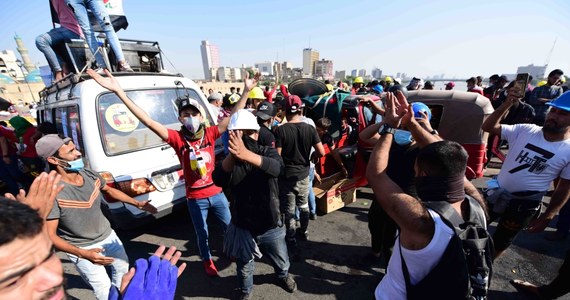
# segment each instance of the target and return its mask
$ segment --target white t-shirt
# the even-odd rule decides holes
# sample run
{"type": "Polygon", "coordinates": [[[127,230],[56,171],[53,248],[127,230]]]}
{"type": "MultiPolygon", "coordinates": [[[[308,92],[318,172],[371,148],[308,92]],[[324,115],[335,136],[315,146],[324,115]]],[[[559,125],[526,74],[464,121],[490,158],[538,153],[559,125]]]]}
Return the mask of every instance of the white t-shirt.
{"type": "MultiPolygon", "coordinates": [[[[416,284],[426,277],[434,267],[438,264],[450,241],[454,234],[453,229],[446,225],[438,214],[428,208],[428,211],[434,221],[435,226],[433,238],[428,245],[422,249],[418,250],[409,250],[401,246],[402,253],[408,269],[411,283],[416,284]]],[[[375,291],[375,295],[376,299],[398,300],[400,299],[405,300],[407,297],[406,286],[401,263],[399,240],[399,236],[395,242],[393,249],[393,253],[389,261],[386,274],[378,285],[375,291]]]]}
{"type": "Polygon", "coordinates": [[[570,139],[557,142],[550,142],[545,140],[541,127],[533,124],[519,124],[515,125],[501,125],[501,137],[509,142],[509,152],[497,178],[500,186],[509,192],[530,191],[547,191],[552,181],[560,176],[564,179],[570,179],[570,139]]]}

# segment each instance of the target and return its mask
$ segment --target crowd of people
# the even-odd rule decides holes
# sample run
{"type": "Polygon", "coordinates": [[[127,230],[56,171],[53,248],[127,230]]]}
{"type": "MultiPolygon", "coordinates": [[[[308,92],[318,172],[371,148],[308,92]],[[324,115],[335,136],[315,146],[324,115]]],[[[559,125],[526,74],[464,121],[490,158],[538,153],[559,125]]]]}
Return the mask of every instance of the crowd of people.
{"type": "MultiPolygon", "coordinates": [[[[298,287],[290,272],[290,253],[297,254],[300,244],[310,239],[310,221],[317,218],[313,183],[323,175],[316,167],[322,157],[330,156],[343,177],[363,175],[376,195],[368,214],[372,259],[385,258],[387,271],[374,292],[376,299],[461,299],[471,297],[485,299],[492,275],[492,264],[512,243],[521,231],[542,232],[558,214],[557,230],[546,237],[550,240],[562,240],[568,236],[570,228],[570,94],[566,92],[564,73],[558,69],[551,71],[546,80],[533,87],[531,79],[521,97],[517,86],[505,76],[491,75],[485,87],[482,75],[466,79],[467,91],[487,97],[495,110],[482,124],[482,130],[489,133],[487,161],[495,155],[503,162],[499,174],[488,182],[482,193],[465,178],[468,154],[460,144],[447,140],[432,128],[430,107],[420,102],[407,103],[407,90],[434,90],[435,83],[414,77],[405,87],[401,79],[388,76],[367,82],[361,77],[354,78],[351,83],[325,81],[328,92],[342,91],[353,96],[367,111],[366,127],[353,115],[310,118],[302,98],[290,93],[283,83],[259,87],[260,74],[246,76],[243,87],[232,89],[227,95],[209,90],[206,103],[184,96],[176,99],[180,130],[173,130],[154,120],[130,99],[107,68],[87,16],[87,8],[93,12],[104,31],[118,62],[117,71],[131,71],[100,0],[51,0],[61,26],[37,37],[36,45],[44,53],[57,81],[68,72],[55,46],[74,38],[84,38],[94,54],[97,68],[86,71],[97,83],[115,94],[137,119],[174,149],[182,167],[186,191],[187,204],[205,274],[215,277],[218,271],[211,254],[207,219],[210,214],[221,224],[224,232],[224,254],[235,262],[241,300],[252,296],[255,260],[267,255],[282,288],[292,294],[298,287]],[[464,234],[468,230],[475,230],[483,242],[478,255],[466,251],[462,242],[473,238],[464,234]],[[345,145],[359,147],[361,164],[349,164],[338,149],[345,145]],[[226,156],[221,161],[215,162],[214,145],[219,138],[223,141],[226,156]],[[206,108],[208,104],[217,114],[216,125],[206,127],[206,108]],[[543,198],[554,187],[548,208],[542,213],[543,198]],[[487,225],[496,220],[496,230],[487,238],[487,225]],[[478,259],[483,263],[477,271],[470,262],[478,259]],[[334,135],[329,131],[334,127],[340,129],[334,135]],[[508,146],[508,156],[501,151],[508,146]]],[[[98,299],[173,299],[177,280],[186,265],[175,266],[182,255],[172,247],[167,252],[163,245],[148,259],[139,259],[129,271],[129,258],[121,241],[100,209],[104,195],[152,214],[158,211],[149,201],[139,201],[108,185],[101,175],[83,165],[83,155],[69,137],[60,136],[54,124],[45,121],[36,127],[23,117],[13,116],[8,123],[0,123],[0,179],[6,188],[6,198],[0,198],[0,275],[0,297],[18,295],[61,298],[64,294],[61,263],[54,255],[54,249],[64,252],[98,299]],[[105,268],[111,268],[111,279],[105,268]]],[[[522,280],[512,280],[514,286],[545,299],[553,299],[570,291],[565,283],[570,275],[570,250],[558,276],[551,284],[539,287],[522,280]]],[[[455,82],[447,82],[444,90],[455,90],[455,82]]]]}

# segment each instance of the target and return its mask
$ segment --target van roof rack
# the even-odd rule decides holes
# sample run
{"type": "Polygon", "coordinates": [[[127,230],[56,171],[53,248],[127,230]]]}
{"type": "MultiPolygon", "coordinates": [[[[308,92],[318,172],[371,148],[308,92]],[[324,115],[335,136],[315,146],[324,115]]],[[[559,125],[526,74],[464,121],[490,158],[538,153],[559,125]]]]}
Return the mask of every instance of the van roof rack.
{"type": "MultiPolygon", "coordinates": [[[[40,102],[44,102],[47,100],[47,96],[51,94],[56,93],[70,86],[73,86],[81,82],[91,79],[89,75],[85,73],[79,74],[71,73],[58,81],[54,82],[39,92],[40,96],[40,102]]],[[[182,73],[175,74],[168,72],[164,71],[159,73],[155,72],[110,72],[114,77],[133,76],[162,76],[183,77],[182,73]]],[[[106,77],[104,74],[102,76],[106,77]]]]}

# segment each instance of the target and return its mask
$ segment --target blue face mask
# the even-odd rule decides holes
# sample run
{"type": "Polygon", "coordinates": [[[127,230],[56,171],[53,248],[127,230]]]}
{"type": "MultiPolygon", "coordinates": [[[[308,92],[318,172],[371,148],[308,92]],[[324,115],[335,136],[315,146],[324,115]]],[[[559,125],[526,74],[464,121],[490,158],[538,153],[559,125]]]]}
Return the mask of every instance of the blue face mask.
{"type": "Polygon", "coordinates": [[[84,163],[82,159],[83,158],[79,158],[73,161],[63,161],[69,165],[70,166],[63,167],[65,170],[70,171],[78,171],[83,169],[84,167],[84,163]]]}
{"type": "Polygon", "coordinates": [[[394,140],[398,145],[402,146],[406,146],[412,143],[413,142],[413,138],[411,134],[411,132],[405,130],[397,129],[396,128],[394,135],[394,140]]]}

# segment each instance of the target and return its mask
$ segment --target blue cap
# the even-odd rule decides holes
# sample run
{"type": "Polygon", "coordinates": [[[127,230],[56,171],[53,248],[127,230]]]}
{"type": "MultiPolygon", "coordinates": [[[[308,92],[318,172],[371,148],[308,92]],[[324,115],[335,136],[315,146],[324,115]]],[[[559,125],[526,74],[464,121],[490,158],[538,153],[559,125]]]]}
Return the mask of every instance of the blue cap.
{"type": "Polygon", "coordinates": [[[431,120],[432,116],[430,108],[425,104],[421,102],[414,102],[413,104],[412,102],[412,107],[414,114],[414,118],[418,119],[422,119],[423,117],[421,113],[422,112],[426,113],[428,117],[428,120],[431,120]]]}
{"type": "Polygon", "coordinates": [[[570,92],[567,92],[550,102],[546,103],[546,105],[559,109],[567,111],[570,111],[570,92]]]}

